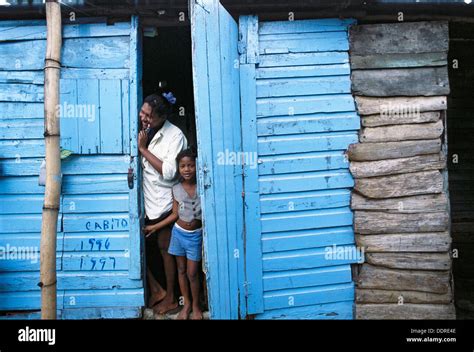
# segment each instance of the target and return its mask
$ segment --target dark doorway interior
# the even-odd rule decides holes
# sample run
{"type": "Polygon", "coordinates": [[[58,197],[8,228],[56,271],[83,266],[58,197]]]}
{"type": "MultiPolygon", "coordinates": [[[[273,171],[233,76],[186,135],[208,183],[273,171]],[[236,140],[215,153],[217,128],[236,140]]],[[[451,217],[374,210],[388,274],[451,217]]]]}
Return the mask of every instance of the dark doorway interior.
{"type": "MultiPolygon", "coordinates": [[[[174,115],[169,121],[180,128],[186,136],[188,141],[188,146],[193,146],[197,148],[196,137],[196,126],[195,121],[192,76],[191,43],[190,27],[186,26],[172,27],[144,28],[143,47],[143,73],[142,77],[143,97],[161,90],[159,85],[164,86],[165,91],[171,91],[176,98],[175,111],[174,115]]],[[[166,288],[162,258],[156,241],[146,241],[146,248],[147,264],[162,286],[166,288]]],[[[203,290],[202,308],[207,310],[207,301],[204,274],[202,274],[203,282],[203,290]]],[[[175,288],[177,297],[180,297],[178,282],[175,288]]]]}
{"type": "Polygon", "coordinates": [[[453,22],[450,25],[449,74],[451,91],[448,101],[448,108],[447,115],[449,186],[452,224],[454,293],[457,319],[474,319],[474,179],[474,49],[474,24],[453,22]]]}

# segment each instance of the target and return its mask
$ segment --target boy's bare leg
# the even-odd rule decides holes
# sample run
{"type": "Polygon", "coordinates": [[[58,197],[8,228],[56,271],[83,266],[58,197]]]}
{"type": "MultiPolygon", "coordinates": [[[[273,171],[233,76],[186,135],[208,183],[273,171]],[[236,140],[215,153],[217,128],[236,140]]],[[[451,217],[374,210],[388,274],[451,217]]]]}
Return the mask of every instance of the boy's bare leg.
{"type": "Polygon", "coordinates": [[[202,312],[199,303],[200,284],[199,279],[198,271],[200,262],[189,260],[187,262],[187,275],[190,284],[192,297],[192,320],[202,320],[203,318],[202,312]]]}
{"type": "Polygon", "coordinates": [[[178,320],[187,320],[191,311],[192,306],[191,303],[191,299],[189,291],[189,286],[187,274],[187,262],[186,257],[182,256],[177,256],[176,259],[177,263],[178,275],[179,284],[181,293],[183,297],[184,301],[183,307],[177,317],[178,320]]]}
{"type": "Polygon", "coordinates": [[[154,277],[153,274],[149,268],[147,268],[147,277],[151,292],[149,302],[149,306],[152,307],[157,303],[165,298],[166,294],[166,291],[159,283],[154,277]]]}
{"type": "Polygon", "coordinates": [[[165,298],[157,305],[156,309],[159,314],[163,314],[178,307],[178,304],[174,293],[174,289],[176,277],[176,264],[174,256],[173,256],[168,253],[168,249],[171,235],[171,231],[169,227],[167,227],[158,232],[158,243],[163,259],[167,286],[165,298]]]}

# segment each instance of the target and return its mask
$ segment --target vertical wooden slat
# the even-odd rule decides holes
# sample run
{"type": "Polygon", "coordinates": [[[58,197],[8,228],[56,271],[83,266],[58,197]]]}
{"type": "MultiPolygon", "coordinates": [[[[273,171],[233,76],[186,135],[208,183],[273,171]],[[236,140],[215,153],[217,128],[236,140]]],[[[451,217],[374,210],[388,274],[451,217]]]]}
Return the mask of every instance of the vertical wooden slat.
{"type": "MultiPolygon", "coordinates": [[[[244,205],[245,227],[245,251],[247,314],[263,313],[263,291],[261,233],[258,169],[245,163],[244,168],[244,188],[245,196],[244,205]]],[[[242,143],[244,152],[256,154],[258,150],[257,137],[256,94],[256,80],[255,57],[251,50],[258,51],[258,47],[254,44],[258,41],[258,20],[256,16],[244,16],[239,19],[240,27],[240,33],[246,33],[243,37],[247,39],[247,44],[243,45],[246,49],[244,56],[245,62],[241,63],[240,72],[241,107],[242,125],[242,143]]]]}
{"type": "Polygon", "coordinates": [[[77,116],[78,122],[80,154],[100,154],[100,121],[99,107],[100,103],[99,96],[99,81],[95,79],[81,79],[77,81],[77,110],[82,112],[77,116]]]}
{"type": "Polygon", "coordinates": [[[122,154],[122,120],[121,97],[121,80],[100,80],[99,83],[100,109],[100,150],[102,154],[122,154]]]}

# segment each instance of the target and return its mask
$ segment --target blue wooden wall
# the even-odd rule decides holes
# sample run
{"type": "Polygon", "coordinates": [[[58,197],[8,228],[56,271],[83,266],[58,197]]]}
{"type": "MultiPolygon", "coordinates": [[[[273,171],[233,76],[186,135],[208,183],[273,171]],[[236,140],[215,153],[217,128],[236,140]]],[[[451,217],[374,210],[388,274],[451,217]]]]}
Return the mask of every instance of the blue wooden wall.
{"type": "MultiPolygon", "coordinates": [[[[74,153],[62,162],[63,180],[58,228],[57,255],[59,316],[63,318],[138,317],[143,303],[143,282],[141,278],[141,262],[139,228],[139,200],[136,176],[133,189],[129,189],[126,175],[130,166],[137,173],[137,156],[135,136],[137,132],[137,109],[139,101],[139,38],[137,18],[133,18],[131,22],[108,25],[104,23],[65,25],[63,31],[62,68],[60,85],[61,97],[61,146],[74,153]]],[[[38,186],[38,173],[44,154],[43,127],[43,71],[46,42],[46,29],[43,21],[7,21],[0,24],[0,247],[25,246],[39,249],[44,187],[38,186]]],[[[39,256],[37,260],[0,260],[0,311],[35,310],[40,309],[39,256]]]]}
{"type": "Polygon", "coordinates": [[[354,246],[353,217],[350,207],[350,193],[353,182],[345,152],[349,144],[357,142],[359,122],[350,88],[350,71],[348,53],[348,26],[354,21],[333,19],[258,23],[256,16],[240,17],[240,56],[243,152],[257,154],[255,163],[245,163],[245,229],[247,306],[247,314],[255,314],[256,319],[351,319],[353,315],[354,286],[352,281],[350,264],[359,260],[354,246]],[[341,255],[331,257],[330,252],[341,255]]]}

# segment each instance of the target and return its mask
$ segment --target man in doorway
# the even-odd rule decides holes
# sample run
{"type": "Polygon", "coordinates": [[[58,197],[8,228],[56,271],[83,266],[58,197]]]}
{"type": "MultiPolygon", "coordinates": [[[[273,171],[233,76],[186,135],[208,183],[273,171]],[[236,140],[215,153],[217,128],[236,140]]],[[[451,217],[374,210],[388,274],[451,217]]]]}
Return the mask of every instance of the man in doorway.
{"type": "MultiPolygon", "coordinates": [[[[171,93],[164,93],[160,95],[154,94],[146,97],[140,111],[140,119],[145,129],[141,130],[138,137],[138,147],[142,156],[144,201],[146,217],[144,221],[146,225],[156,224],[167,218],[171,214],[173,201],[172,194],[172,188],[177,182],[177,170],[176,157],[183,150],[187,148],[187,140],[182,131],[167,120],[173,113],[173,105],[176,100],[171,93]]],[[[171,226],[165,226],[156,232],[159,248],[162,255],[166,280],[166,291],[161,286],[148,268],[147,275],[151,290],[150,305],[160,302],[154,310],[159,314],[163,314],[179,307],[174,292],[176,277],[176,263],[174,257],[168,253],[171,231],[171,226]]]]}

